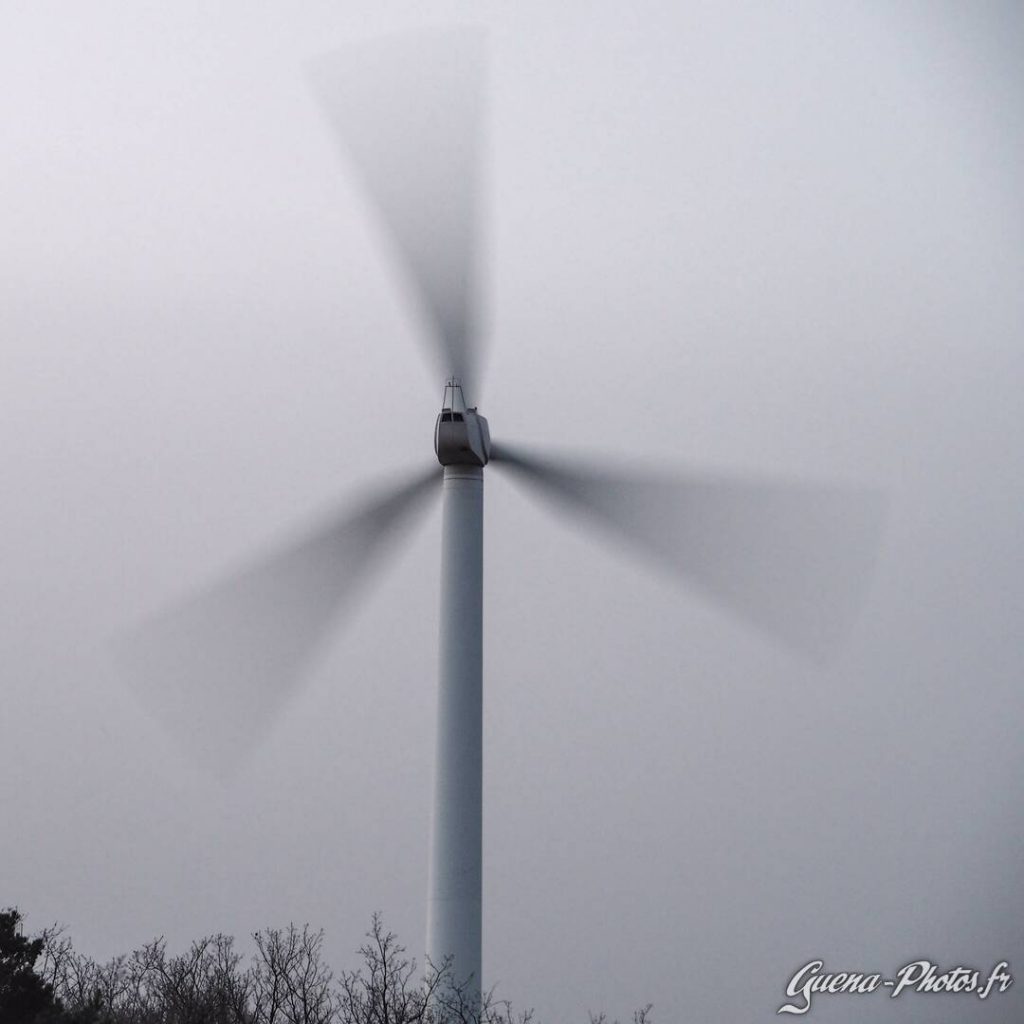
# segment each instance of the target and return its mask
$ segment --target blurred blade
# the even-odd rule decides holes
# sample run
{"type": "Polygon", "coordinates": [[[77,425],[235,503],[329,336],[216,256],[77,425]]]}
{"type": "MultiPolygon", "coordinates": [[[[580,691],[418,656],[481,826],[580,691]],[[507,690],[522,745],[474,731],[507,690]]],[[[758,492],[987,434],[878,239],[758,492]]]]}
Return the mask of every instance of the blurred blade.
{"type": "Polygon", "coordinates": [[[392,239],[416,289],[437,341],[438,371],[462,377],[465,394],[475,399],[477,362],[475,290],[477,235],[477,187],[483,66],[483,33],[467,29],[441,32],[420,32],[393,36],[316,61],[312,69],[314,85],[392,239]]]}
{"type": "Polygon", "coordinates": [[[116,645],[115,658],[144,703],[207,766],[227,772],[269,731],[274,718],[294,688],[337,614],[355,599],[381,561],[394,551],[398,540],[433,493],[438,493],[439,469],[435,467],[345,513],[332,516],[309,532],[140,626],[116,645]]]}
{"type": "Polygon", "coordinates": [[[538,456],[522,449],[497,445],[490,460],[508,468],[565,511],[588,518],[660,565],[669,568],[719,603],[793,647],[820,659],[830,651],[848,628],[866,592],[881,537],[885,503],[880,492],[844,486],[727,477],[693,473],[674,477],[610,471],[599,465],[538,456]]]}

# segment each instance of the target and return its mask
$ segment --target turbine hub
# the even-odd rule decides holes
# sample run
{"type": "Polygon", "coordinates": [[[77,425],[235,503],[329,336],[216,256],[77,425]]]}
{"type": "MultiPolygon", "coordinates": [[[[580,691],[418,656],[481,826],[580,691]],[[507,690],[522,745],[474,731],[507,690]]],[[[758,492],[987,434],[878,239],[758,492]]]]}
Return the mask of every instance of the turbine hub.
{"type": "Polygon", "coordinates": [[[473,407],[467,407],[459,378],[451,377],[446,382],[442,409],[436,420],[434,436],[435,451],[441,465],[468,465],[482,467],[487,464],[490,454],[490,438],[487,420],[473,407]]]}

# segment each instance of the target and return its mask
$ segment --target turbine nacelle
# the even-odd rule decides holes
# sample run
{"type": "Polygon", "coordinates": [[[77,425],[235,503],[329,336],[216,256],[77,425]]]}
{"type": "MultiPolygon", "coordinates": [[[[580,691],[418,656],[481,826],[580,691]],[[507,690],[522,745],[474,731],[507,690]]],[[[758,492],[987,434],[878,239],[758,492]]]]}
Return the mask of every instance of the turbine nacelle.
{"type": "Polygon", "coordinates": [[[434,435],[434,446],[437,457],[442,466],[456,465],[485,466],[490,458],[490,438],[487,420],[473,408],[467,408],[460,380],[452,376],[446,383],[442,409],[437,418],[434,435]]]}

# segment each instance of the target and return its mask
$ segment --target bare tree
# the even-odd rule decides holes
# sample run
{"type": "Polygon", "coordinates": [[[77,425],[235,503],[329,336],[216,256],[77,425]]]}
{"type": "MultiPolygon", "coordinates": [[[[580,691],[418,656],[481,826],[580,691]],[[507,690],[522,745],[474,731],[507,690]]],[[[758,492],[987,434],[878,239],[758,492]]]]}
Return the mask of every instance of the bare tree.
{"type": "Polygon", "coordinates": [[[253,1024],[332,1024],[336,1019],[335,1004],[331,984],[334,976],[322,961],[323,930],[313,932],[307,923],[300,931],[291,923],[286,929],[269,929],[253,934],[257,951],[250,972],[250,986],[253,1024]]]}
{"type": "Polygon", "coordinates": [[[454,980],[450,957],[437,966],[428,960],[422,977],[418,974],[416,960],[409,957],[393,932],[385,930],[380,915],[375,914],[364,944],[359,951],[363,966],[355,971],[343,972],[340,978],[337,1024],[531,1024],[532,1010],[515,1016],[506,1001],[496,1001],[491,991],[480,996],[468,981],[454,980]]]}
{"type": "MultiPolygon", "coordinates": [[[[532,1024],[533,1011],[514,1012],[508,1002],[494,999],[493,991],[480,994],[454,977],[450,958],[438,965],[427,961],[423,972],[376,913],[359,952],[360,966],[334,978],[323,957],[323,932],[291,925],[284,929],[267,929],[254,934],[255,953],[246,966],[231,937],[220,934],[197,940],[181,955],[169,956],[162,937],[103,964],[76,952],[57,926],[43,932],[43,950],[36,968],[72,1021],[106,1024],[532,1024]]],[[[650,1005],[635,1011],[632,1024],[653,1024],[650,1005]]],[[[607,1016],[590,1014],[590,1024],[609,1024],[607,1016]]]]}
{"type": "Polygon", "coordinates": [[[416,960],[406,957],[406,951],[393,933],[384,929],[380,914],[374,914],[370,931],[366,935],[366,942],[358,949],[363,965],[356,970],[342,972],[339,981],[338,1024],[425,1024],[428,1020],[426,1013],[439,978],[435,972],[422,983],[416,974],[416,960]]]}
{"type": "MultiPolygon", "coordinates": [[[[634,1011],[633,1018],[633,1024],[653,1024],[651,1013],[653,1008],[653,1004],[647,1004],[646,1006],[634,1011]]],[[[590,1024],[609,1024],[606,1014],[602,1012],[598,1014],[591,1013],[589,1016],[590,1020],[590,1024]]],[[[613,1024],[620,1024],[617,1020],[613,1024]]]]}
{"type": "Polygon", "coordinates": [[[104,964],[74,952],[63,937],[56,940],[44,966],[62,1004],[71,1010],[96,1009],[100,1018],[119,1024],[253,1024],[249,1004],[249,972],[240,970],[241,956],[233,949],[233,939],[222,934],[195,941],[185,954],[169,958],[164,940],[159,938],[126,956],[116,957],[104,964]]]}

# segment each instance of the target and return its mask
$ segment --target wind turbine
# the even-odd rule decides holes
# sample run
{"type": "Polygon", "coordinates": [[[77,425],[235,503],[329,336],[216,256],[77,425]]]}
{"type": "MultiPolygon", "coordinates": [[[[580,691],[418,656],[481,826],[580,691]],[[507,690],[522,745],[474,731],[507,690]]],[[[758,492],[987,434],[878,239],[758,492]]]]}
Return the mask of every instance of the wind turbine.
{"type": "Polygon", "coordinates": [[[315,66],[316,87],[392,243],[396,261],[418,298],[445,393],[433,432],[438,467],[406,476],[342,515],[332,516],[289,543],[138,628],[121,647],[124,662],[162,716],[202,744],[230,756],[265,730],[343,605],[352,602],[376,565],[433,495],[443,494],[436,753],[429,877],[427,954],[436,965],[451,957],[455,978],[482,990],[481,951],[483,486],[486,467],[492,462],[574,519],[604,530],[780,640],[816,655],[828,649],[847,625],[867,584],[881,525],[881,501],[871,492],[850,488],[699,474],[645,474],[490,442],[488,422],[470,402],[478,396],[477,164],[481,108],[482,40],[476,31],[398,36],[315,66]]]}

